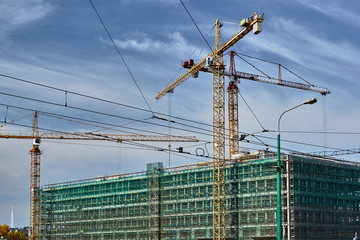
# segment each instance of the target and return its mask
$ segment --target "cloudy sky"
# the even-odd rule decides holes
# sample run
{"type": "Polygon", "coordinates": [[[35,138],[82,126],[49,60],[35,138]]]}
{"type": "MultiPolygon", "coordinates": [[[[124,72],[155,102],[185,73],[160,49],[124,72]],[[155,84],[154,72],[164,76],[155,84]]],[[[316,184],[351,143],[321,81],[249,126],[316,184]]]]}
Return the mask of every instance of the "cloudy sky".
{"type": "MultiPolygon", "coordinates": [[[[209,160],[203,157],[195,157],[196,153],[211,151],[211,121],[212,111],[211,84],[211,74],[201,73],[198,79],[191,78],[175,89],[174,93],[155,101],[155,95],[180,74],[185,72],[181,67],[181,60],[206,56],[210,51],[181,4],[178,0],[92,0],[140,89],[141,93],[127,70],[88,0],[26,0],[1,0],[0,5],[0,116],[1,134],[8,133],[17,134],[31,132],[32,115],[35,110],[40,111],[39,122],[40,131],[83,132],[126,134],[169,134],[199,137],[200,143],[171,143],[172,150],[182,146],[188,154],[169,154],[155,147],[167,147],[168,143],[144,143],[133,145],[108,142],[44,140],[41,145],[41,185],[64,181],[95,177],[101,175],[142,171],[146,169],[146,163],[160,161],[165,167],[209,160]],[[156,116],[176,121],[169,127],[169,122],[151,117],[156,116]],[[74,93],[91,96],[108,102],[83,97],[74,93]],[[13,78],[30,81],[36,85],[13,78]]],[[[239,86],[241,95],[247,104],[239,96],[240,132],[255,133],[263,130],[262,126],[270,132],[246,137],[249,143],[241,142],[240,146],[248,150],[267,148],[274,149],[278,116],[285,110],[313,97],[318,98],[318,104],[304,106],[289,113],[282,118],[282,147],[293,150],[311,152],[358,148],[360,128],[358,121],[360,114],[359,78],[360,54],[360,21],[358,17],[360,6],[356,1],[276,0],[272,1],[248,0],[241,1],[229,0],[221,2],[183,0],[210,45],[214,45],[214,33],[211,29],[216,19],[223,21],[222,36],[225,42],[240,28],[238,22],[255,12],[264,13],[263,32],[258,35],[248,34],[231,49],[240,53],[282,64],[290,70],[312,84],[330,89],[331,94],[325,97],[317,93],[242,80],[239,86]],[[261,126],[247,106],[251,107],[261,126]]],[[[0,178],[0,224],[10,224],[11,203],[15,203],[15,227],[28,226],[29,210],[29,180],[31,140],[1,139],[0,178]]],[[[245,59],[272,77],[278,77],[278,66],[253,59],[245,59]]],[[[239,58],[235,58],[237,71],[262,74],[239,58]]],[[[304,83],[301,79],[282,69],[282,79],[304,83]]],[[[347,160],[358,161],[359,155],[340,156],[347,160]]]]}

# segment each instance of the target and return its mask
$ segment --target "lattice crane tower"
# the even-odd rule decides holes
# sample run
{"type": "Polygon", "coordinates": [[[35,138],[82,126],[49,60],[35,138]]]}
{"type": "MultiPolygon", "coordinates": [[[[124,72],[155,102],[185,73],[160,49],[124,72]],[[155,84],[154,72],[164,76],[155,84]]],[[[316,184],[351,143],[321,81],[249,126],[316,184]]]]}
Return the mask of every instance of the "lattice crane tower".
{"type": "Polygon", "coordinates": [[[246,35],[247,35],[252,29],[255,35],[261,32],[261,25],[263,20],[263,16],[255,13],[253,15],[242,20],[244,28],[238,31],[232,38],[222,45],[220,31],[222,24],[218,19],[215,24],[216,25],[215,48],[213,52],[196,64],[189,70],[155,96],[157,100],[171,91],[187,79],[202,70],[206,65],[213,69],[213,239],[225,239],[226,235],[225,230],[225,113],[224,68],[223,53],[246,35]]]}

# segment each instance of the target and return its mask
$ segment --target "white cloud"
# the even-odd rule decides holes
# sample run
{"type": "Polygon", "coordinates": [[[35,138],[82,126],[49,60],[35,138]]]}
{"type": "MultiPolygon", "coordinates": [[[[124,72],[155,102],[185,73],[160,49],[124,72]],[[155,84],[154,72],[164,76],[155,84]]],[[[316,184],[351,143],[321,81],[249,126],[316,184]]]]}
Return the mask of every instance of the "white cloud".
{"type": "MultiPolygon", "coordinates": [[[[149,38],[146,34],[139,33],[131,39],[121,40],[115,40],[115,44],[122,49],[128,49],[137,51],[141,52],[145,52],[154,53],[159,52],[176,55],[178,56],[179,54],[183,55],[187,55],[192,52],[195,47],[187,42],[185,38],[178,32],[174,32],[166,35],[168,41],[162,41],[154,39],[149,38]]],[[[108,42],[107,40],[102,39],[100,40],[108,42]]]]}
{"type": "Polygon", "coordinates": [[[0,3],[0,9],[4,9],[3,10],[0,16],[0,36],[4,36],[10,32],[15,30],[22,26],[40,19],[46,16],[53,8],[51,4],[43,0],[2,0],[0,3]]]}
{"type": "Polygon", "coordinates": [[[296,0],[300,3],[304,5],[322,13],[323,14],[335,19],[339,20],[348,24],[354,24],[360,25],[360,20],[358,16],[358,12],[360,8],[358,2],[356,1],[352,1],[352,2],[357,4],[352,5],[350,1],[336,1],[330,0],[324,1],[314,0],[308,1],[310,0],[296,0]],[[356,8],[357,5],[357,10],[356,8]]]}

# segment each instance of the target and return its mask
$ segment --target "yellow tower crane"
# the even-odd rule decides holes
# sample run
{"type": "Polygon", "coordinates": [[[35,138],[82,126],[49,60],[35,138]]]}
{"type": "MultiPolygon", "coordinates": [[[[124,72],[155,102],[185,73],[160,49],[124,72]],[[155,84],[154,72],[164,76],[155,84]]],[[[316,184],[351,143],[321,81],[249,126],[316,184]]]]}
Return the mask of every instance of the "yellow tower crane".
{"type": "Polygon", "coordinates": [[[25,139],[33,139],[33,146],[30,152],[31,157],[30,172],[30,208],[29,231],[29,240],[39,240],[40,194],[40,157],[42,153],[39,148],[41,139],[79,140],[102,140],[118,142],[129,141],[146,141],[169,142],[198,142],[197,138],[193,136],[172,136],[150,135],[128,135],[106,134],[78,133],[54,133],[50,132],[40,133],[38,126],[38,112],[35,112],[33,119],[33,129],[32,134],[0,134],[0,138],[25,139]]]}
{"type": "Polygon", "coordinates": [[[218,48],[221,43],[220,34],[219,30],[222,24],[218,21],[216,23],[216,37],[215,50],[199,63],[195,64],[193,59],[183,62],[182,67],[191,69],[158,94],[156,98],[159,99],[168,92],[172,92],[174,88],[191,76],[198,77],[198,71],[213,73],[213,89],[214,135],[214,239],[225,239],[225,222],[223,222],[225,218],[223,212],[225,209],[220,205],[225,204],[225,194],[224,183],[225,173],[224,169],[225,167],[221,152],[220,146],[224,148],[224,138],[219,137],[220,135],[225,136],[224,131],[215,131],[224,127],[223,109],[224,107],[224,85],[222,77],[227,76],[230,78],[229,84],[227,89],[228,95],[229,153],[229,157],[235,156],[239,151],[239,134],[238,111],[238,96],[239,90],[237,86],[240,78],[264,83],[271,84],[321,93],[323,95],[331,93],[328,89],[307,84],[282,80],[279,73],[279,79],[271,78],[253,74],[236,71],[234,57],[237,53],[233,51],[230,52],[230,65],[229,72],[225,72],[223,65],[222,54],[236,42],[253,29],[255,34],[261,33],[261,28],[262,16],[255,13],[251,17],[243,19],[240,24],[244,28],[240,31],[226,43],[222,47],[218,48]]]}
{"type": "Polygon", "coordinates": [[[244,27],[235,34],[232,38],[222,45],[220,30],[223,24],[217,19],[215,25],[216,25],[215,48],[213,52],[196,64],[189,70],[156,95],[156,99],[158,99],[170,92],[171,92],[179,85],[190,77],[197,74],[206,66],[212,68],[213,72],[213,239],[225,239],[226,235],[225,230],[225,161],[225,97],[224,72],[225,67],[223,60],[223,53],[246,35],[252,30],[256,34],[260,33],[264,16],[255,13],[248,18],[243,19],[240,24],[244,27]]]}

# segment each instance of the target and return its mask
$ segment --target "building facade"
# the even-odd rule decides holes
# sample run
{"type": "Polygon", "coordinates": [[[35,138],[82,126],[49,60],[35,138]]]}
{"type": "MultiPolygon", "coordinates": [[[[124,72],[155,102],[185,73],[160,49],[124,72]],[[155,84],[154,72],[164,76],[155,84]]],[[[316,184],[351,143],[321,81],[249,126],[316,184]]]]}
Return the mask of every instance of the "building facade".
{"type": "MultiPolygon", "coordinates": [[[[164,170],[161,163],[147,164],[147,171],[132,174],[116,175],[79,181],[54,184],[43,187],[41,191],[40,238],[44,240],[55,240],[140,239],[191,239],[212,238],[212,191],[212,162],[203,162],[164,170]]],[[[352,239],[355,232],[360,231],[360,163],[332,160],[324,160],[292,155],[282,155],[282,211],[283,239],[342,239],[352,239]]],[[[239,160],[227,163],[226,172],[226,225],[227,237],[234,239],[263,239],[276,236],[276,167],[276,154],[262,151],[254,154],[243,156],[239,160]]]]}

